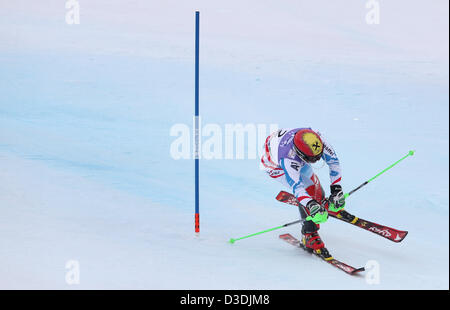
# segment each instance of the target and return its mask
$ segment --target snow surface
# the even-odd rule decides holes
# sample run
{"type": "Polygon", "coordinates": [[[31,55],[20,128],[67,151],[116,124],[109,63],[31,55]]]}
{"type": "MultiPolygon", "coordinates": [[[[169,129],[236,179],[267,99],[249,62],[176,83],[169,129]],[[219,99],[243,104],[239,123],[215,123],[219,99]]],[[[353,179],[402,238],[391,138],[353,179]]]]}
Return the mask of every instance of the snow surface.
{"type": "MultiPolygon", "coordinates": [[[[65,25],[65,2],[53,0],[29,1],[0,1],[0,288],[5,289],[124,289],[449,289],[449,223],[448,1],[380,0],[380,25],[367,25],[365,1],[348,0],[332,1],[156,1],[80,0],[81,24],[65,25]],[[380,285],[369,285],[363,276],[351,277],[277,239],[280,233],[299,234],[299,225],[229,244],[227,240],[298,219],[298,211],[273,199],[282,188],[258,170],[258,160],[213,160],[201,162],[201,236],[193,236],[194,177],[193,160],[174,160],[170,155],[170,128],[177,123],[192,124],[193,104],[194,10],[201,10],[201,112],[203,123],[277,124],[281,127],[309,126],[319,129],[336,148],[342,163],[344,189],[352,189],[413,149],[417,153],[348,199],[347,210],[366,219],[410,231],[404,242],[397,244],[333,219],[322,226],[321,235],[334,256],[358,267],[373,259],[380,263],[380,285]],[[65,263],[72,259],[80,262],[80,285],[67,285],[65,263]]],[[[324,186],[328,190],[327,168],[317,170],[324,186]]]]}

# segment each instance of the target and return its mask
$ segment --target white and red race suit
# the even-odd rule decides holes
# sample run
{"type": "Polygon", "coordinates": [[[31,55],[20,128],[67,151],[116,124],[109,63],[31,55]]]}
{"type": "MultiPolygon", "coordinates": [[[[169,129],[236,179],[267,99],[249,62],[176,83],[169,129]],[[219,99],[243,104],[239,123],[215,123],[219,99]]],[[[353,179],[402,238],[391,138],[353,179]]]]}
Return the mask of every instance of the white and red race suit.
{"type": "MultiPolygon", "coordinates": [[[[294,129],[281,129],[268,136],[264,145],[264,152],[261,161],[261,167],[270,177],[279,181],[284,185],[291,189],[291,192],[296,196],[298,201],[304,206],[313,199],[320,203],[325,199],[325,193],[318,178],[314,173],[311,165],[300,158],[296,153],[293,147],[294,136],[297,131],[304,128],[298,128],[294,129]]],[[[339,162],[334,150],[330,144],[326,142],[322,135],[318,131],[314,131],[320,136],[323,143],[323,150],[322,159],[328,164],[331,184],[340,184],[341,180],[341,170],[339,162]]]]}

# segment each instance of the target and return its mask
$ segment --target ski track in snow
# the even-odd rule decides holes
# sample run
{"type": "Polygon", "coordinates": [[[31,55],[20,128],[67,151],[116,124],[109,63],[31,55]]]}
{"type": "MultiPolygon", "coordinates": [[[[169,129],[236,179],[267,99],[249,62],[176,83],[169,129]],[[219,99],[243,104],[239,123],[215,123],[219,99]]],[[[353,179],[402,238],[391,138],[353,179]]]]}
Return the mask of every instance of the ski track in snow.
{"type": "MultiPolygon", "coordinates": [[[[230,1],[219,6],[200,0],[196,5],[154,1],[134,1],[134,8],[123,8],[119,1],[96,0],[81,4],[82,16],[81,25],[64,25],[64,8],[59,1],[48,0],[35,3],[20,1],[1,3],[0,18],[0,203],[0,289],[131,289],[449,289],[448,212],[448,1],[436,1],[430,4],[416,0],[382,4],[382,24],[370,27],[364,23],[365,7],[358,1],[346,0],[345,13],[337,2],[316,4],[308,1],[285,1],[284,5],[230,1]],[[279,240],[277,235],[288,232],[298,237],[299,225],[229,244],[229,239],[297,220],[299,211],[274,199],[281,187],[258,170],[258,159],[201,161],[201,237],[193,236],[193,161],[170,158],[170,127],[177,122],[192,126],[193,102],[193,10],[201,10],[201,112],[203,123],[276,123],[283,127],[310,126],[320,130],[334,146],[342,162],[344,190],[352,189],[414,148],[415,154],[347,200],[347,211],[366,219],[410,232],[400,245],[331,218],[322,228],[320,233],[333,256],[358,268],[373,259],[380,264],[380,285],[367,285],[364,275],[352,277],[279,240]],[[80,285],[67,285],[65,263],[70,260],[80,261],[80,285]]],[[[328,192],[327,167],[316,171],[328,192]]]]}

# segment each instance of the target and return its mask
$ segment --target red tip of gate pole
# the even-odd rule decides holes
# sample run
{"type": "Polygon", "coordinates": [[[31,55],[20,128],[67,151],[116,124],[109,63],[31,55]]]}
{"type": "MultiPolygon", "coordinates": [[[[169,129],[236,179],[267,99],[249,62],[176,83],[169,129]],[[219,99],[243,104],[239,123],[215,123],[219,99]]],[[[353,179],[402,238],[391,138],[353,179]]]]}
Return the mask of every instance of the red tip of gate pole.
{"type": "Polygon", "coordinates": [[[195,216],[195,233],[198,234],[199,234],[200,230],[199,214],[200,213],[196,213],[195,216]]]}

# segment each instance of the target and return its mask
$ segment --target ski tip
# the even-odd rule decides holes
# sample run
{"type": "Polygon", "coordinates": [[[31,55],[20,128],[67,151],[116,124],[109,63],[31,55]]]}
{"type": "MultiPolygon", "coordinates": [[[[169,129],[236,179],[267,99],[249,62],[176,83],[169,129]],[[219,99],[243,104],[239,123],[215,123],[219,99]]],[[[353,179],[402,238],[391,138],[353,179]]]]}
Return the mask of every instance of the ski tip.
{"type": "Polygon", "coordinates": [[[285,196],[292,196],[292,194],[288,192],[281,190],[283,191],[281,191],[277,194],[276,199],[279,200],[285,196]]]}
{"type": "Polygon", "coordinates": [[[287,237],[292,237],[291,234],[287,233],[285,234],[283,234],[279,235],[280,240],[281,239],[285,239],[287,237]]]}
{"type": "Polygon", "coordinates": [[[361,267],[361,268],[356,269],[351,272],[351,275],[355,275],[361,272],[364,272],[365,271],[365,267],[361,267]]]}
{"type": "Polygon", "coordinates": [[[284,194],[285,192],[284,191],[280,191],[275,198],[276,200],[280,200],[284,194]]]}
{"type": "Polygon", "coordinates": [[[232,238],[230,238],[229,242],[230,244],[234,244],[234,243],[236,240],[232,238]]]}
{"type": "Polygon", "coordinates": [[[397,243],[399,243],[405,239],[408,234],[408,231],[399,231],[395,239],[393,239],[391,240],[397,243]]]}

